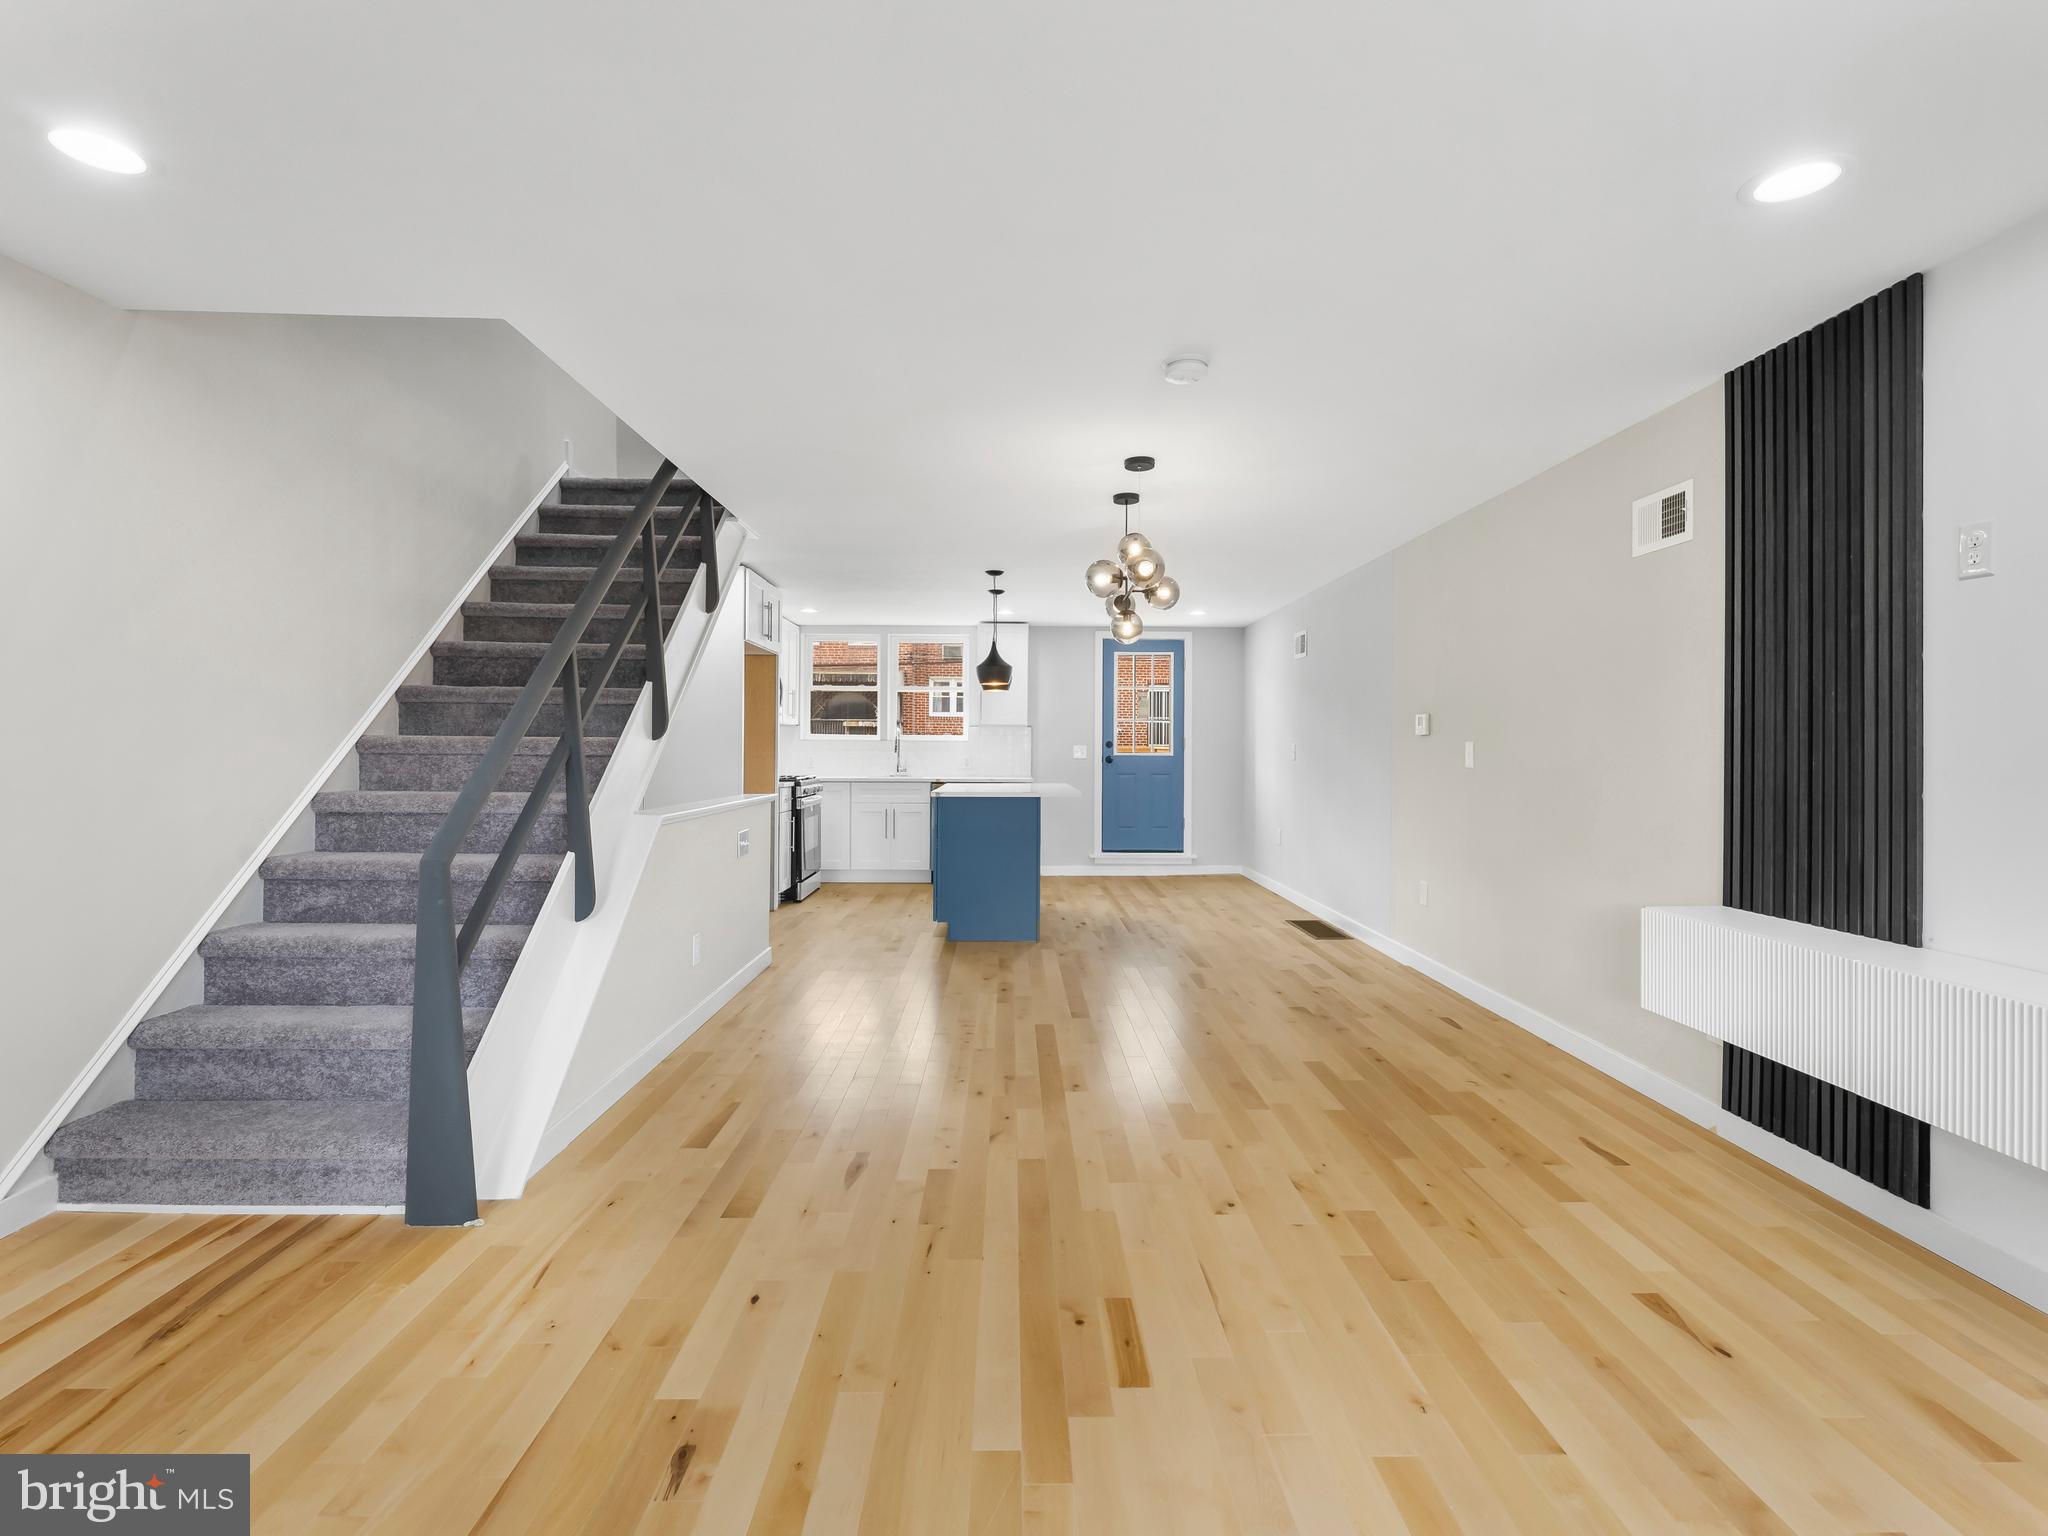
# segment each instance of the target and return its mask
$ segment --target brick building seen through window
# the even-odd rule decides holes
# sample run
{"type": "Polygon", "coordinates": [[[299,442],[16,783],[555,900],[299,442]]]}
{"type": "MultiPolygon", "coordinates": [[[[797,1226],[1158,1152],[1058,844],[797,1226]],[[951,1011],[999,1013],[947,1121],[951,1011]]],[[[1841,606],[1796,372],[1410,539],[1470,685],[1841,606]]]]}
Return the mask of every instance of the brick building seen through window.
{"type": "MultiPolygon", "coordinates": [[[[964,736],[966,732],[965,637],[932,637],[891,637],[887,644],[897,726],[905,736],[964,736]]],[[[880,684],[883,641],[873,638],[820,638],[809,641],[808,730],[811,735],[876,737],[885,731],[880,684]]]]}
{"type": "Polygon", "coordinates": [[[1116,752],[1123,755],[1167,755],[1173,751],[1173,655],[1163,652],[1125,652],[1115,655],[1116,717],[1116,752]]]}

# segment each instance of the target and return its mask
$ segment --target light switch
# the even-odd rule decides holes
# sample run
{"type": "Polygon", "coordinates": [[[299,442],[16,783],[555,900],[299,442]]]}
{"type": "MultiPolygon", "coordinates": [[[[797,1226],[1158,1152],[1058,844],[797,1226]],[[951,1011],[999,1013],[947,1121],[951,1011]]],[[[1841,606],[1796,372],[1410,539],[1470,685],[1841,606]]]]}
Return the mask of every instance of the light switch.
{"type": "Polygon", "coordinates": [[[1992,525],[1987,523],[1959,527],[1957,543],[1958,580],[1966,580],[1994,575],[1992,533],[1992,525]]]}
{"type": "Polygon", "coordinates": [[[1298,743],[1290,743],[1290,761],[1298,761],[1298,743]]]}
{"type": "Polygon", "coordinates": [[[1430,734],[1431,724],[1431,717],[1429,713],[1425,712],[1414,715],[1414,734],[1419,737],[1425,737],[1430,734]]]}
{"type": "Polygon", "coordinates": [[[1468,740],[1464,744],[1464,766],[1469,769],[1474,767],[1474,743],[1468,740]]]}
{"type": "Polygon", "coordinates": [[[1072,755],[1075,760],[1085,760],[1088,755],[1088,748],[1084,745],[1075,745],[1072,749],[1072,755]]]}

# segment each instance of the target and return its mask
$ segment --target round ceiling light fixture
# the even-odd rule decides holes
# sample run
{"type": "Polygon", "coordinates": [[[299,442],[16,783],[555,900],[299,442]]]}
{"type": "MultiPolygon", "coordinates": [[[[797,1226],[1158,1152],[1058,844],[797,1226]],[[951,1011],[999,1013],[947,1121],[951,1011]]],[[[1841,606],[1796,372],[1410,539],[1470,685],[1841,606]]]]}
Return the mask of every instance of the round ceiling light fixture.
{"type": "Polygon", "coordinates": [[[120,175],[138,175],[148,168],[142,157],[129,147],[103,134],[79,127],[60,127],[50,131],[47,137],[52,146],[70,158],[97,169],[120,175]]]}
{"type": "Polygon", "coordinates": [[[1824,158],[1797,163],[1763,175],[1746,186],[1743,195],[1747,201],[1768,205],[1795,201],[1819,192],[1832,185],[1843,175],[1844,167],[1840,160],[1824,158]]]}
{"type": "Polygon", "coordinates": [[[1183,355],[1168,360],[1164,366],[1164,376],[1168,383],[1184,386],[1198,384],[1206,378],[1210,366],[1208,359],[1195,355],[1183,355]]]}

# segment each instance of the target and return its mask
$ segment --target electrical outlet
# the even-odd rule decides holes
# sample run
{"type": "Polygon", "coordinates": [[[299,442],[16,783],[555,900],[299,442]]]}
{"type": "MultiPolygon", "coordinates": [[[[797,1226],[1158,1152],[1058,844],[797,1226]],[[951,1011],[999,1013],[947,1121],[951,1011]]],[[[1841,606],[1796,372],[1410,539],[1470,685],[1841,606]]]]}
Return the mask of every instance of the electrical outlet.
{"type": "Polygon", "coordinates": [[[1414,736],[1425,737],[1430,734],[1431,726],[1431,717],[1429,713],[1424,712],[1414,715],[1414,736]]]}
{"type": "Polygon", "coordinates": [[[701,933],[694,933],[691,937],[691,961],[692,967],[701,964],[701,933]]]}
{"type": "Polygon", "coordinates": [[[1072,749],[1072,755],[1075,760],[1086,760],[1088,753],[1088,748],[1084,745],[1075,745],[1072,749]]]}
{"type": "Polygon", "coordinates": [[[1474,751],[1474,743],[1468,740],[1464,744],[1464,766],[1468,769],[1473,768],[1475,764],[1474,751]]]}
{"type": "Polygon", "coordinates": [[[737,835],[737,855],[744,858],[750,853],[751,845],[751,833],[749,829],[741,829],[737,835]]]}
{"type": "Polygon", "coordinates": [[[1994,575],[1992,532],[1991,523],[1959,526],[1957,544],[1957,576],[1960,581],[1994,575]]]}
{"type": "Polygon", "coordinates": [[[1428,904],[1428,883],[1425,879],[1418,882],[1418,905],[1426,907],[1428,904]]]}

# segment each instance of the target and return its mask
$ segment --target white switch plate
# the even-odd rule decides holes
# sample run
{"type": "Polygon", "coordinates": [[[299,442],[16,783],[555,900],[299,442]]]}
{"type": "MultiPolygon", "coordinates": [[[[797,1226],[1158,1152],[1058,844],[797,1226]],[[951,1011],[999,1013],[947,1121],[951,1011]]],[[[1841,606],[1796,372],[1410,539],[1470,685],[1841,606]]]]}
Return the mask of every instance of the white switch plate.
{"type": "Polygon", "coordinates": [[[1414,715],[1414,734],[1419,737],[1425,737],[1430,734],[1431,722],[1430,713],[1424,712],[1414,715]]]}
{"type": "Polygon", "coordinates": [[[1298,743],[1290,743],[1290,761],[1298,761],[1298,743]]]}
{"type": "Polygon", "coordinates": [[[1085,760],[1088,755],[1088,750],[1085,745],[1075,745],[1072,750],[1073,758],[1077,760],[1085,760]]]}
{"type": "Polygon", "coordinates": [[[1959,526],[1957,542],[1957,576],[1960,581],[1994,575],[1992,529],[1990,523],[1959,526]]]}
{"type": "Polygon", "coordinates": [[[691,964],[695,966],[701,963],[701,934],[692,934],[691,939],[691,964]]]}
{"type": "Polygon", "coordinates": [[[1474,767],[1474,743],[1468,740],[1464,744],[1464,766],[1469,769],[1474,767]]]}

